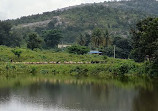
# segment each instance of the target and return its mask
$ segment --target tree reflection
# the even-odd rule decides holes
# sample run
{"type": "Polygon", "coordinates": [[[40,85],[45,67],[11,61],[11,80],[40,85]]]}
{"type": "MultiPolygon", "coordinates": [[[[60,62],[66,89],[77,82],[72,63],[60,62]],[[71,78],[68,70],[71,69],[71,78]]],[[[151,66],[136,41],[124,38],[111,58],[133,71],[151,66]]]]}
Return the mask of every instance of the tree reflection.
{"type": "Polygon", "coordinates": [[[136,97],[133,102],[133,111],[158,111],[158,87],[154,87],[153,90],[146,90],[141,88],[139,91],[139,95],[137,96],[136,97]]]}
{"type": "Polygon", "coordinates": [[[10,100],[10,89],[8,88],[0,88],[0,102],[3,103],[4,103],[10,100]]]}

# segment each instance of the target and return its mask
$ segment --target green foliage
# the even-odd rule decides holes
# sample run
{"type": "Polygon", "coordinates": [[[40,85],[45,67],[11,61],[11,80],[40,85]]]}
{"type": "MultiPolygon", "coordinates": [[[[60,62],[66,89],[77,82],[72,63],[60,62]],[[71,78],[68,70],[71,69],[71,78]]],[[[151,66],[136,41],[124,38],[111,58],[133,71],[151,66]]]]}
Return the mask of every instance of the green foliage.
{"type": "Polygon", "coordinates": [[[76,66],[75,68],[70,70],[70,74],[73,76],[78,77],[87,77],[88,75],[88,69],[85,67],[80,66],[76,66]]]}
{"type": "Polygon", "coordinates": [[[90,51],[87,47],[83,46],[73,45],[75,46],[68,47],[68,52],[71,53],[80,55],[81,53],[81,55],[86,54],[90,51]]]}
{"type": "Polygon", "coordinates": [[[109,46],[104,48],[103,47],[98,50],[104,54],[102,55],[105,55],[109,57],[113,57],[114,55],[114,47],[113,46],[109,46]]]}
{"type": "Polygon", "coordinates": [[[31,67],[30,72],[33,76],[34,75],[37,73],[37,68],[35,67],[31,67]]]}
{"type": "Polygon", "coordinates": [[[99,48],[101,45],[102,47],[103,42],[103,38],[102,31],[101,30],[97,28],[98,29],[96,29],[93,31],[91,41],[94,47],[99,48]]]}
{"type": "Polygon", "coordinates": [[[97,61],[101,61],[103,60],[102,56],[92,55],[85,55],[69,54],[69,53],[58,50],[52,50],[54,49],[48,50],[42,50],[34,49],[33,51],[29,49],[23,48],[17,48],[16,50],[20,50],[22,51],[22,53],[20,58],[15,57],[14,52],[13,54],[11,50],[15,50],[15,49],[14,48],[10,48],[5,46],[0,46],[0,62],[10,62],[10,60],[13,60],[13,62],[20,62],[18,61],[27,62],[48,62],[55,61],[53,62],[61,61],[59,62],[70,61],[78,62],[83,61],[83,62],[85,61],[90,62],[92,60],[97,61]]]}
{"type": "MultiPolygon", "coordinates": [[[[128,31],[133,24],[137,21],[141,19],[147,17],[145,16],[149,14],[145,14],[141,11],[135,11],[133,7],[135,7],[136,3],[131,3],[134,5],[130,6],[130,3],[126,6],[126,1],[125,3],[119,2],[106,2],[105,4],[103,3],[94,4],[81,6],[77,6],[68,10],[64,10],[60,11],[61,10],[51,12],[47,12],[42,14],[32,15],[34,16],[23,17],[20,19],[9,21],[18,26],[14,29],[21,29],[18,27],[22,27],[22,31],[26,30],[26,34],[29,28],[30,29],[37,32],[41,35],[43,35],[40,33],[44,30],[48,30],[57,29],[61,30],[63,35],[63,39],[62,40],[67,43],[71,43],[75,42],[78,34],[81,33],[91,33],[95,28],[99,28],[104,29],[108,28],[109,32],[114,32],[113,34],[118,36],[118,35],[126,37],[129,35],[128,31]],[[47,23],[47,20],[53,20],[49,22],[46,28],[45,25],[44,25],[40,27],[34,22],[38,22],[47,23]],[[27,23],[35,23],[32,28],[29,24],[28,25],[28,27],[26,27],[22,24],[27,24],[27,23]],[[109,4],[109,7],[104,6],[109,4]],[[128,11],[126,8],[129,6],[129,7],[128,11]],[[125,9],[124,10],[124,5],[125,5],[125,9]]],[[[153,9],[153,7],[150,7],[150,9],[153,9]]],[[[157,7],[157,6],[154,5],[154,7],[157,7]]],[[[141,6],[141,8],[145,8],[143,7],[141,6]]]]}
{"type": "Polygon", "coordinates": [[[114,45],[116,46],[116,56],[117,58],[121,58],[125,59],[129,58],[130,53],[132,49],[131,40],[131,39],[126,38],[116,37],[115,39],[114,37],[113,44],[114,45]]]}
{"type": "Polygon", "coordinates": [[[124,76],[124,75],[132,72],[134,74],[133,72],[138,73],[139,73],[138,68],[137,70],[138,66],[136,63],[132,62],[122,62],[124,61],[117,63],[113,66],[110,68],[110,71],[115,75],[119,75],[124,76]]]}
{"type": "Polygon", "coordinates": [[[11,50],[12,52],[13,54],[14,52],[14,56],[15,55],[19,58],[22,52],[22,51],[18,49],[11,50]]]}
{"type": "Polygon", "coordinates": [[[57,46],[59,43],[62,37],[62,35],[61,31],[60,31],[56,29],[54,30],[49,30],[45,31],[43,37],[44,35],[44,40],[47,47],[53,48],[57,47],[57,46]]]}
{"type": "Polygon", "coordinates": [[[18,32],[13,30],[12,29],[12,25],[8,22],[4,21],[0,21],[0,45],[12,46],[13,47],[17,46],[20,47],[20,43],[22,39],[18,34],[18,32]]]}
{"type": "Polygon", "coordinates": [[[85,46],[86,44],[86,39],[83,34],[80,34],[79,38],[77,39],[77,43],[78,45],[85,46]]]}
{"type": "Polygon", "coordinates": [[[39,72],[42,74],[48,74],[50,72],[48,70],[44,70],[44,69],[39,72]]]}
{"type": "Polygon", "coordinates": [[[133,47],[134,49],[132,51],[133,58],[137,61],[140,62],[144,61],[146,57],[149,58],[150,61],[155,61],[157,58],[156,53],[158,49],[158,28],[157,30],[158,24],[158,18],[148,18],[144,20],[143,20],[138,23],[137,22],[136,29],[133,29],[132,32],[133,47]]]}
{"type": "MultiPolygon", "coordinates": [[[[10,35],[11,34],[9,34],[12,26],[10,26],[12,25],[7,22],[4,22],[0,21],[0,45],[9,45],[9,40],[7,39],[10,39],[10,35]]],[[[10,41],[11,41],[12,40],[10,40],[10,41]]]]}
{"type": "Polygon", "coordinates": [[[39,37],[37,33],[31,33],[29,34],[28,35],[29,39],[27,44],[27,48],[30,48],[32,50],[36,48],[40,48],[41,46],[42,41],[39,37]]]}

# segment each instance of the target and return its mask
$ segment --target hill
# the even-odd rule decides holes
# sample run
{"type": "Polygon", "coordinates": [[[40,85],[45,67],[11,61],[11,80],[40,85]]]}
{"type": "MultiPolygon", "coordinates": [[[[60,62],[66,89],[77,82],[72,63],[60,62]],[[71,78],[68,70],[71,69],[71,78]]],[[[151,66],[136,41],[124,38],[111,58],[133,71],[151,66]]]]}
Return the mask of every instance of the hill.
{"type": "Polygon", "coordinates": [[[23,35],[27,32],[31,31],[35,31],[41,34],[42,30],[48,29],[52,29],[56,28],[61,30],[64,36],[62,41],[65,43],[74,43],[81,32],[82,33],[89,33],[96,28],[100,28],[104,30],[107,29],[111,32],[113,36],[117,36],[128,37],[130,28],[138,21],[147,17],[148,16],[157,16],[158,12],[156,11],[158,4],[158,2],[154,0],[150,1],[146,0],[145,2],[139,1],[135,0],[137,1],[127,1],[113,2],[109,2],[89,4],[82,4],[77,6],[69,7],[54,11],[50,12],[45,12],[42,14],[33,15],[14,20],[8,20],[14,25],[15,25],[14,29],[19,30],[23,29],[22,30],[23,35]]]}

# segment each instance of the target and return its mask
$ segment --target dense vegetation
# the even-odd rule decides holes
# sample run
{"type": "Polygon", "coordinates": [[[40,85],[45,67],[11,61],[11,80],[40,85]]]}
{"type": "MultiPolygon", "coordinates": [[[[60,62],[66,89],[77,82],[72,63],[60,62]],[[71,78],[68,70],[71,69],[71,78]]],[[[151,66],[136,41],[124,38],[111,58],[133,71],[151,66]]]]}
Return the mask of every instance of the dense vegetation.
{"type": "Polygon", "coordinates": [[[154,16],[157,14],[155,13],[151,14],[150,12],[155,12],[153,11],[154,9],[156,13],[156,7],[158,2],[152,1],[150,1],[153,7],[148,7],[149,13],[146,12],[144,8],[144,4],[148,4],[149,1],[142,2],[136,1],[123,1],[121,2],[108,2],[95,4],[91,4],[75,6],[71,8],[66,8],[61,10],[50,12],[46,12],[42,14],[34,15],[20,18],[20,19],[13,20],[9,20],[9,22],[15,26],[16,24],[17,26],[13,28],[16,30],[20,30],[21,34],[24,35],[29,32],[31,31],[35,31],[36,32],[42,37],[41,33],[43,30],[47,30],[58,29],[62,31],[63,37],[62,41],[65,43],[74,43],[81,32],[82,35],[84,32],[91,34],[94,29],[96,28],[100,28],[104,30],[107,29],[111,32],[112,32],[112,36],[117,36],[126,37],[130,36],[128,30],[136,23],[140,20],[148,16],[154,16]]]}
{"type": "MultiPolygon", "coordinates": [[[[44,26],[36,26],[36,23],[24,25],[18,25],[22,23],[27,23],[27,21],[32,22],[32,17],[36,17],[38,18],[42,15],[36,15],[24,18],[18,20],[6,21],[0,21],[0,45],[5,45],[0,47],[0,72],[1,74],[5,73],[9,71],[17,71],[22,70],[26,73],[37,74],[35,73],[54,74],[63,74],[67,73],[73,76],[82,76],[86,77],[90,75],[100,75],[104,78],[106,74],[110,74],[110,78],[120,75],[120,76],[137,75],[145,75],[158,76],[158,30],[158,19],[153,17],[148,18],[141,20],[139,20],[147,16],[141,12],[135,11],[132,9],[125,10],[120,7],[110,7],[104,6],[106,3],[114,6],[118,3],[136,3],[140,3],[136,0],[135,1],[107,2],[100,4],[93,4],[82,6],[78,6],[74,8],[66,10],[62,10],[47,13],[45,18],[38,19],[34,18],[33,21],[44,20],[48,19],[50,16],[54,19],[46,21],[49,22],[44,26]],[[47,65],[35,66],[37,65],[11,64],[5,62],[51,62],[62,63],[56,66],[47,65]],[[69,47],[65,49],[57,49],[57,45],[62,41],[68,43],[72,43],[76,42],[76,44],[69,47]],[[97,50],[103,52],[103,56],[95,55],[90,55],[86,54],[91,50],[97,50]],[[61,65],[69,61],[70,63],[75,62],[85,63],[86,64],[82,65],[77,64],[77,66],[73,65],[61,65]],[[125,59],[131,58],[137,61],[129,60],[113,59],[108,57],[113,57],[125,59]],[[103,64],[96,65],[92,64],[87,65],[86,63],[96,63],[102,62],[103,64]],[[18,48],[8,48],[10,47],[20,47],[18,48]],[[143,63],[135,63],[137,62],[145,62],[143,63]],[[56,68],[53,70],[52,70],[54,66],[56,68]],[[19,48],[22,46],[24,48],[19,48]],[[63,69],[60,67],[64,67],[63,69]],[[25,20],[24,22],[21,21],[25,20]]],[[[158,3],[155,1],[149,1],[152,3],[158,3]]],[[[144,2],[149,4],[148,0],[144,2]]],[[[6,78],[9,75],[5,75],[6,78]]]]}
{"type": "Polygon", "coordinates": [[[54,52],[49,50],[39,51],[38,50],[34,51],[27,49],[21,49],[23,48],[17,49],[10,48],[3,46],[1,46],[0,51],[1,49],[0,58],[0,73],[1,77],[5,78],[10,77],[15,77],[24,75],[25,76],[26,74],[31,76],[32,75],[59,75],[77,77],[84,77],[105,78],[109,79],[121,77],[123,76],[128,77],[128,76],[133,78],[135,76],[140,75],[138,76],[143,76],[146,74],[145,69],[144,71],[145,65],[143,64],[137,63],[132,60],[124,60],[118,59],[108,58],[104,56],[94,55],[80,55],[58,52],[54,52]],[[10,63],[13,62],[21,62],[19,61],[26,62],[43,62],[43,64],[34,64],[14,63],[10,63]],[[86,64],[86,62],[91,62],[93,63],[95,61],[101,61],[105,63],[103,64],[86,64]],[[45,62],[49,62],[51,61],[60,62],[60,64],[45,64],[45,62]],[[13,50],[17,51],[21,51],[20,56],[16,56],[12,51],[13,50]],[[78,64],[68,64],[64,62],[66,61],[72,61],[69,63],[76,62],[81,62],[78,64]],[[9,61],[12,60],[11,62],[9,61]]]}
{"type": "Polygon", "coordinates": [[[103,61],[104,59],[104,57],[96,55],[91,55],[85,54],[87,55],[82,55],[70,54],[66,52],[58,52],[58,50],[54,49],[49,50],[45,50],[35,49],[33,50],[25,48],[11,48],[4,46],[0,46],[0,62],[10,62],[12,60],[14,62],[52,62],[50,61],[58,62],[58,61],[62,62],[66,61],[69,62],[67,61],[81,62],[81,61],[85,62],[88,61],[86,62],[97,61],[103,61]],[[18,54],[15,54],[21,52],[19,57],[18,58],[18,54]]]}
{"type": "Polygon", "coordinates": [[[140,62],[147,60],[149,63],[150,61],[151,67],[149,69],[151,74],[158,74],[158,27],[158,18],[148,18],[144,20],[143,20],[138,23],[137,22],[136,28],[132,30],[133,49],[131,53],[132,56],[135,61],[140,62]]]}

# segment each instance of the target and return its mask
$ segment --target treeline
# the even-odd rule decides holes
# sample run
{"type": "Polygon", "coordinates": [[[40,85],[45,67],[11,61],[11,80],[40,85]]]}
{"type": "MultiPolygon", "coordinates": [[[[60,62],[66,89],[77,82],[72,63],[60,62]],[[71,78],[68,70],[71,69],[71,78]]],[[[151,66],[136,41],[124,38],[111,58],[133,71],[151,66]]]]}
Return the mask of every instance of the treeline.
{"type": "Polygon", "coordinates": [[[24,45],[33,50],[33,49],[38,48],[43,48],[47,49],[49,48],[53,48],[57,47],[57,46],[59,43],[61,38],[63,37],[61,31],[56,29],[48,30],[43,30],[40,36],[38,33],[34,32],[25,33],[24,35],[21,34],[24,34],[16,30],[12,29],[12,25],[9,23],[4,21],[0,21],[0,45],[3,45],[11,47],[19,47],[24,46],[24,45]]]}
{"type": "MultiPolygon", "coordinates": [[[[103,29],[97,28],[92,31],[92,33],[81,33],[76,41],[78,45],[79,46],[73,46],[67,49],[72,52],[70,53],[82,54],[86,54],[89,50],[87,49],[102,51],[104,55],[108,56],[112,56],[113,54],[113,48],[115,45],[116,49],[116,57],[125,59],[129,58],[133,59],[137,62],[145,62],[145,66],[144,73],[148,73],[153,75],[157,75],[158,73],[158,22],[158,18],[147,18],[145,19],[140,21],[130,30],[131,36],[128,38],[113,36],[112,37],[112,32],[111,32],[107,29],[103,29]]],[[[36,48],[55,48],[58,44],[60,41],[62,37],[61,31],[57,30],[58,29],[55,29],[51,30],[43,30],[42,34],[42,38],[41,36],[34,32],[26,34],[27,38],[27,47],[33,50],[36,48]]],[[[17,32],[13,31],[11,26],[9,23],[0,21],[0,45],[13,46],[11,47],[19,46],[22,41],[17,37],[19,37],[17,32]]],[[[13,53],[21,53],[19,52],[13,51],[13,53]]]]}
{"type": "Polygon", "coordinates": [[[147,73],[154,75],[158,75],[158,18],[147,18],[137,23],[135,27],[131,28],[130,33],[131,33],[131,37],[130,39],[118,37],[113,37],[115,38],[110,37],[110,32],[109,34],[108,30],[103,31],[99,29],[94,30],[92,34],[90,35],[86,35],[88,34],[83,35],[81,34],[78,39],[77,43],[82,46],[87,46],[87,45],[91,47],[91,49],[96,49],[102,51],[104,55],[111,56],[113,56],[113,46],[116,46],[116,57],[125,59],[129,58],[133,59],[137,62],[142,62],[146,61],[145,68],[144,72],[147,73]]]}
{"type": "MultiPolygon", "coordinates": [[[[105,1],[104,3],[110,6],[108,7],[110,8],[114,8],[114,7],[119,9],[120,8],[124,10],[131,9],[134,11],[138,11],[145,12],[149,14],[156,14],[156,15],[158,14],[157,9],[158,9],[157,4],[158,6],[158,1],[154,0],[112,0],[110,1],[105,1]],[[118,5],[121,4],[123,5],[118,5]]],[[[8,22],[10,22],[15,25],[29,23],[37,22],[47,20],[55,16],[58,16],[68,11],[67,10],[67,8],[66,8],[62,10],[57,10],[50,12],[44,12],[43,14],[39,14],[27,16],[24,16],[20,18],[13,20],[8,20],[8,22]]],[[[96,6],[97,5],[105,5],[102,3],[95,3],[96,6]]],[[[68,10],[72,10],[78,7],[79,6],[74,7],[69,9],[68,10]]],[[[89,4],[86,6],[93,6],[95,4],[90,5],[89,4]]],[[[83,7],[82,6],[81,4],[81,7],[82,8],[85,8],[83,7]]]]}
{"type": "Polygon", "coordinates": [[[39,21],[47,20],[51,20],[49,23],[44,26],[40,26],[36,25],[25,27],[18,25],[16,28],[14,25],[14,29],[19,31],[17,32],[23,32],[22,36],[31,31],[37,32],[41,37],[41,32],[44,30],[49,30],[56,29],[61,30],[62,34],[63,32],[63,37],[62,41],[64,41],[64,43],[74,43],[77,37],[78,33],[91,32],[97,27],[103,29],[109,28],[109,31],[114,32],[113,34],[116,35],[127,37],[129,36],[128,30],[138,21],[141,19],[145,18],[147,15],[144,14],[136,11],[130,10],[127,11],[125,10],[115,8],[105,7],[104,5],[92,4],[94,5],[89,5],[82,7],[78,7],[71,9],[63,11],[53,12],[54,13],[49,12],[42,15],[36,15],[23,18],[19,19],[20,20],[11,21],[12,24],[18,24],[39,21]]]}
{"type": "Polygon", "coordinates": [[[94,50],[98,50],[104,53],[102,54],[104,55],[108,55],[106,56],[113,57],[114,55],[114,45],[116,49],[116,56],[117,58],[128,59],[130,55],[130,52],[132,48],[132,42],[130,37],[126,38],[118,36],[113,37],[112,32],[108,32],[110,31],[107,29],[103,30],[103,29],[96,28],[96,30],[95,28],[91,34],[89,33],[80,34],[76,41],[77,44],[81,46],[85,46],[90,48],[88,49],[94,50]]]}

